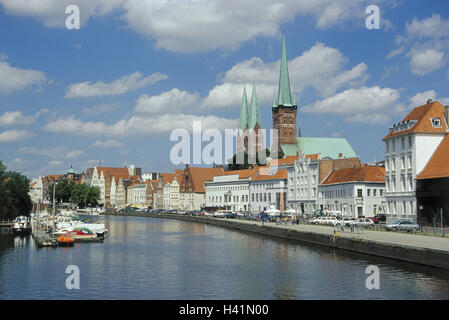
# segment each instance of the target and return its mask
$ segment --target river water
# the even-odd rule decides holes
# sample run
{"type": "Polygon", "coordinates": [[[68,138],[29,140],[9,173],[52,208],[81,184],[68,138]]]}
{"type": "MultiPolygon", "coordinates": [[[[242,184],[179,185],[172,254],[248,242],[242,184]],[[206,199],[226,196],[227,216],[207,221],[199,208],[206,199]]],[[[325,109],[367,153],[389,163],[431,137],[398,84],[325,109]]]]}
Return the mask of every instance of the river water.
{"type": "Polygon", "coordinates": [[[337,250],[289,242],[197,223],[155,218],[110,216],[101,218],[110,232],[104,243],[78,244],[71,248],[36,248],[32,237],[14,237],[10,235],[0,235],[0,299],[449,299],[449,272],[447,271],[337,250]],[[74,264],[80,269],[80,290],[70,290],[66,289],[66,267],[74,264]],[[368,265],[377,265],[380,271],[380,289],[368,290],[365,283],[368,276],[365,272],[368,265]]]}

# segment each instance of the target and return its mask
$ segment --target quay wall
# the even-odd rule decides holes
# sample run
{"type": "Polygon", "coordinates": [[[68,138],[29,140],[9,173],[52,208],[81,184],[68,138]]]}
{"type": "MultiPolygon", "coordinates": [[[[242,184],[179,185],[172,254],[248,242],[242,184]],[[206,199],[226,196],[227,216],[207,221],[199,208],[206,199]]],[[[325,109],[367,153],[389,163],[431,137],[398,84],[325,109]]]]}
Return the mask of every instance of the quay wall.
{"type": "Polygon", "coordinates": [[[157,214],[138,214],[113,214],[111,215],[130,216],[140,216],[157,218],[181,220],[201,223],[248,232],[266,235],[272,237],[335,248],[386,258],[445,269],[449,269],[449,253],[444,251],[431,249],[397,245],[398,244],[387,244],[369,240],[364,240],[353,237],[334,237],[333,235],[283,228],[270,224],[266,225],[243,223],[238,220],[188,216],[157,214]]]}

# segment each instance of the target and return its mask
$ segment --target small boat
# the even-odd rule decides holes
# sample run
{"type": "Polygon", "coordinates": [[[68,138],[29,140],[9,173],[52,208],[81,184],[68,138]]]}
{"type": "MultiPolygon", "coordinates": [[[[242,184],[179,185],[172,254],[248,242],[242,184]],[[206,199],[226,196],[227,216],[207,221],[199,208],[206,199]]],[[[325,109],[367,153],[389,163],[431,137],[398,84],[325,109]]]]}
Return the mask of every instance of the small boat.
{"type": "Polygon", "coordinates": [[[26,235],[31,233],[31,225],[29,219],[25,216],[18,216],[14,221],[13,225],[12,230],[14,234],[26,235]]]}
{"type": "Polygon", "coordinates": [[[61,235],[56,239],[60,247],[61,246],[73,246],[75,241],[73,237],[66,235],[61,235]]]}

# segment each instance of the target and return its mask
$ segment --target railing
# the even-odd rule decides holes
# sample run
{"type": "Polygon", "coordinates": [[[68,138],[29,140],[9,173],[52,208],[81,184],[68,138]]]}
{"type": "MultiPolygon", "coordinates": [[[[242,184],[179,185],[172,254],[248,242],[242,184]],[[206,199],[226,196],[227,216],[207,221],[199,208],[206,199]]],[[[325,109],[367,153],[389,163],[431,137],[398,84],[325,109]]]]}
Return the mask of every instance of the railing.
{"type": "Polygon", "coordinates": [[[449,235],[449,228],[442,228],[426,227],[422,227],[422,232],[424,235],[428,235],[439,236],[444,237],[449,235]]]}
{"type": "Polygon", "coordinates": [[[9,227],[13,225],[14,224],[14,220],[0,220],[0,227],[9,227]]]}

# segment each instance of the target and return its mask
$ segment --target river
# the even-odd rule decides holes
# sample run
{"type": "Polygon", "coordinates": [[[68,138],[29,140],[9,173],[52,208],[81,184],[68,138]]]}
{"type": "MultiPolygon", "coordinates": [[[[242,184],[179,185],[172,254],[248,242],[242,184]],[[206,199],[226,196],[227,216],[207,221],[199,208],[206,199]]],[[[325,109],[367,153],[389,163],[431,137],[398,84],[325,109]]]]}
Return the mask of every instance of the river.
{"type": "Polygon", "coordinates": [[[36,248],[32,238],[0,234],[0,299],[258,299],[449,299],[449,271],[316,246],[299,244],[192,222],[141,217],[106,216],[100,218],[109,231],[104,243],[78,244],[70,248],[36,248]],[[74,264],[80,269],[80,290],[67,290],[66,285],[66,267],[74,264]],[[380,271],[380,289],[367,290],[365,283],[368,276],[365,271],[369,265],[376,265],[380,271]]]}

